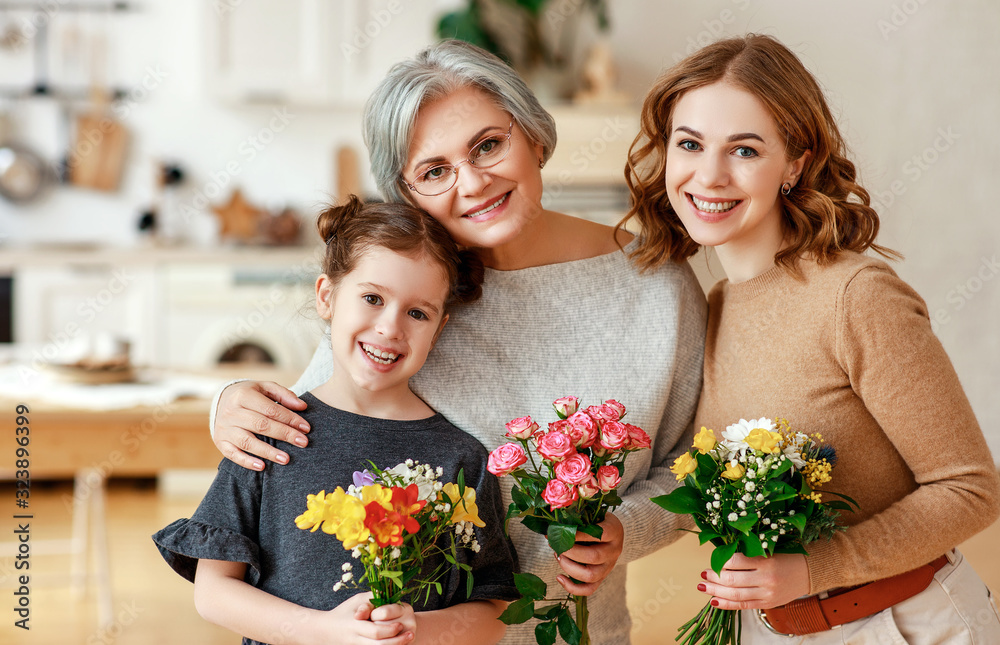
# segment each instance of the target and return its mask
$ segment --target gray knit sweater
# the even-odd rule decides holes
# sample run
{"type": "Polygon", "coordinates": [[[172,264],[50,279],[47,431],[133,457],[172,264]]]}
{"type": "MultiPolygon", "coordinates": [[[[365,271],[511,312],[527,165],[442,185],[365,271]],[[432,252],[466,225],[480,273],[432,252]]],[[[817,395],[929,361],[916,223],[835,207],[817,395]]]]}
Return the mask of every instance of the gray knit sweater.
{"type": "MultiPolygon", "coordinates": [[[[556,418],[550,402],[566,394],[580,397],[584,406],[615,398],[628,408],[627,422],[643,427],[653,439],[652,450],[640,451],[628,457],[622,487],[624,504],[614,512],[625,528],[625,548],[617,567],[588,602],[593,645],[627,645],[631,626],[625,599],[626,564],[679,538],[677,518],[649,502],[649,498],[672,491],[677,482],[668,469],[676,454],[690,446],[690,439],[678,440],[691,426],[700,391],[706,318],[705,297],[687,263],[672,264],[641,274],[621,251],[587,259],[514,271],[487,270],[482,300],[454,309],[440,340],[410,385],[430,406],[492,450],[504,442],[505,422],[529,414],[543,426],[556,418]]],[[[561,570],[544,538],[511,521],[511,534],[523,570],[537,574],[549,584],[551,598],[563,591],[554,578],[561,570]]],[[[310,364],[293,389],[299,395],[327,381],[333,372],[330,342],[321,342],[310,364]]],[[[503,644],[534,645],[534,621],[508,628],[503,644]]],[[[500,478],[505,506],[510,500],[511,479],[500,478]]]]}

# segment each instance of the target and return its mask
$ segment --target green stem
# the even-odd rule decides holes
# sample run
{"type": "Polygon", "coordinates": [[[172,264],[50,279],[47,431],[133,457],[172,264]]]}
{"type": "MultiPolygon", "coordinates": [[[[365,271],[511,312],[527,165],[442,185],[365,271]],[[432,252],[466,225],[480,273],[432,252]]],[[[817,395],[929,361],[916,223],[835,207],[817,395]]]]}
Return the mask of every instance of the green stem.
{"type": "Polygon", "coordinates": [[[587,605],[587,596],[574,596],[576,608],[576,623],[582,634],[580,640],[579,645],[590,645],[590,640],[588,628],[588,621],[589,613],[587,605]]]}

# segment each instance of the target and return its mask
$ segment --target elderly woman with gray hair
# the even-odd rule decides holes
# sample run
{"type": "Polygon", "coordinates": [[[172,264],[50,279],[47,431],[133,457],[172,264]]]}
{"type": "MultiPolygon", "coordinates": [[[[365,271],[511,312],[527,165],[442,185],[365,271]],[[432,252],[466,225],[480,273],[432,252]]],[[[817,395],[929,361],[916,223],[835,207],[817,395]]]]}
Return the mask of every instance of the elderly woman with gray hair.
{"type": "MultiPolygon", "coordinates": [[[[412,387],[428,404],[492,450],[504,441],[504,423],[515,416],[551,417],[551,401],[572,394],[594,404],[611,397],[628,405],[630,422],[648,430],[653,448],[632,455],[620,487],[624,503],[607,517],[600,541],[579,532],[576,546],[557,558],[544,539],[512,521],[509,529],[523,568],[574,593],[590,596],[590,630],[593,644],[628,644],[631,626],[625,602],[626,564],[675,540],[679,520],[649,503],[650,497],[668,492],[677,484],[669,469],[675,445],[691,424],[700,392],[706,309],[703,294],[687,263],[668,262],[643,274],[626,256],[639,242],[626,232],[543,208],[541,169],[557,143],[554,122],[519,76],[498,58],[468,44],[446,40],[393,67],[369,99],[364,110],[364,134],[374,178],[385,199],[416,204],[441,223],[461,246],[478,250],[487,268],[482,300],[458,307],[412,387]]],[[[297,446],[306,445],[308,428],[295,412],[306,405],[296,396],[329,379],[332,368],[330,353],[319,349],[292,392],[274,383],[241,381],[222,390],[212,420],[214,441],[224,456],[248,468],[264,469],[262,458],[286,465],[289,454],[254,437],[254,432],[297,446]]],[[[535,643],[532,624],[510,626],[503,643],[535,643]]],[[[510,500],[510,480],[502,480],[506,502],[510,500]]]]}

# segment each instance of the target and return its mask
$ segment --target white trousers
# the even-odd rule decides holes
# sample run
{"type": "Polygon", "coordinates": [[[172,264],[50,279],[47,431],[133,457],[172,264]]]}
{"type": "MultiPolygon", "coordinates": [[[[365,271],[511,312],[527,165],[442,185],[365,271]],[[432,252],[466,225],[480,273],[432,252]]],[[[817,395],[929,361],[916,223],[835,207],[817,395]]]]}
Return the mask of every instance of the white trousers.
{"type": "Polygon", "coordinates": [[[1000,616],[995,598],[960,552],[956,550],[949,554],[949,563],[936,573],[934,579],[924,591],[877,614],[826,631],[804,636],[775,635],[764,626],[753,611],[742,611],[742,645],[1000,645],[1000,616]]]}

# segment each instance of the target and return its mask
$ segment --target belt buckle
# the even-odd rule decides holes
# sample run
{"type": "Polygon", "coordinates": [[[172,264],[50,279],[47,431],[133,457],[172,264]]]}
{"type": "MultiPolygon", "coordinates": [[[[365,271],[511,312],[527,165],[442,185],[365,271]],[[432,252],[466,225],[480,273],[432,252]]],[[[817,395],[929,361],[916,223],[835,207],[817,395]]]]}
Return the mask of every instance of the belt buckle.
{"type": "Polygon", "coordinates": [[[754,611],[757,617],[767,630],[776,635],[783,636],[790,638],[794,638],[794,635],[781,632],[774,628],[767,619],[764,610],[756,609],[754,611]]]}

